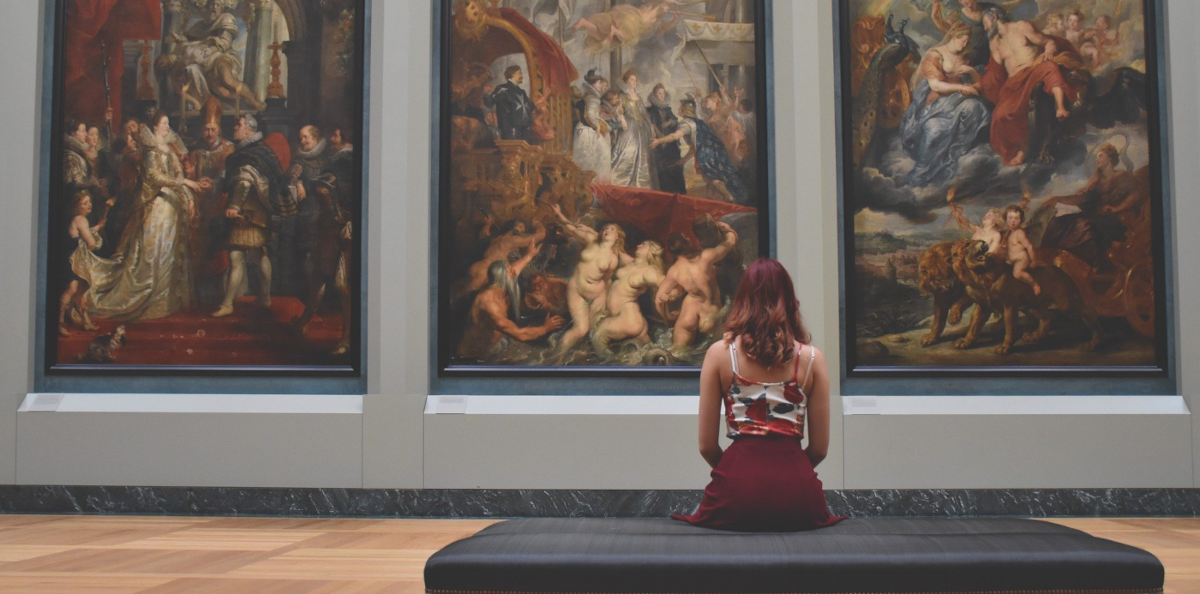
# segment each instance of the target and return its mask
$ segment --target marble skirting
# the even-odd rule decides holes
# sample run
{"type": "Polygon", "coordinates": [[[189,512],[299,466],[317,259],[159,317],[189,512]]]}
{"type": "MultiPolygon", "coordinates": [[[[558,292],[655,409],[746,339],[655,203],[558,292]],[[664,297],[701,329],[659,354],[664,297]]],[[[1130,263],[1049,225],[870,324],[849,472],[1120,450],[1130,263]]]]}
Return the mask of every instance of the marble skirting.
{"type": "MultiPolygon", "coordinates": [[[[226,516],[399,517],[478,518],[503,517],[664,517],[675,512],[691,513],[701,499],[700,491],[646,490],[462,490],[163,487],[28,486],[0,485],[0,513],[107,514],[144,514],[226,516]]],[[[911,517],[1016,516],[1021,517],[1200,516],[1200,489],[1040,489],[1032,490],[838,490],[825,492],[832,513],[854,517],[911,517]]]]}

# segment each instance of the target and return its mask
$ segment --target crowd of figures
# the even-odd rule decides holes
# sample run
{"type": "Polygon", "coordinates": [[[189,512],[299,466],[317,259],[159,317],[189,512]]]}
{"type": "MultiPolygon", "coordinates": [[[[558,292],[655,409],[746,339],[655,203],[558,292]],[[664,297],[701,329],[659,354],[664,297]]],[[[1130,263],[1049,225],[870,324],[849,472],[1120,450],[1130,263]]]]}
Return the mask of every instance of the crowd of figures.
{"type": "Polygon", "coordinates": [[[699,107],[705,118],[698,117],[697,100],[690,94],[680,101],[678,117],[672,110],[670,96],[664,84],[657,84],[646,98],[639,95],[637,71],[623,72],[621,90],[612,89],[609,81],[593,69],[586,74],[583,85],[575,88],[573,159],[586,171],[595,171],[597,183],[652,189],[681,194],[689,193],[683,167],[694,159],[694,168],[704,180],[709,198],[749,205],[753,200],[753,184],[749,181],[755,178],[756,125],[753,101],[745,97],[742,89],[734,89],[732,97],[723,90],[705,96],[699,107]],[[681,140],[686,147],[686,155],[681,148],[681,140]]]}
{"type": "MultiPolygon", "coordinates": [[[[647,97],[640,95],[638,73],[632,69],[623,73],[620,89],[612,88],[611,82],[592,68],[581,85],[573,87],[574,138],[571,155],[582,170],[595,173],[594,183],[651,189],[680,194],[689,193],[684,169],[689,163],[704,181],[707,198],[742,204],[754,204],[757,142],[754,102],[740,89],[710,93],[699,102],[689,93],[679,103],[679,115],[674,114],[670,95],[663,84],[656,85],[647,97]]],[[[524,140],[533,144],[539,143],[539,114],[545,113],[523,90],[524,72],[520,66],[509,66],[504,73],[505,82],[495,86],[485,82],[490,72],[480,64],[476,92],[462,92],[466,99],[453,105],[457,118],[454,139],[456,151],[493,147],[495,140],[524,140]]]]}
{"type": "Polygon", "coordinates": [[[214,318],[232,315],[239,296],[255,293],[260,311],[244,313],[270,319],[272,288],[283,267],[293,283],[289,292],[302,299],[305,311],[291,321],[301,336],[329,291],[338,293],[344,331],[334,354],[342,354],[349,348],[352,275],[350,256],[359,197],[353,145],[347,129],[332,129],[327,136],[315,125],[301,127],[294,150],[279,133],[266,138],[258,120],[249,113],[236,118],[231,141],[222,137],[220,105],[214,100],[206,104],[199,138],[185,139],[171,128],[171,120],[164,112],[125,121],[117,135],[110,132],[111,111],[104,122],[68,122],[64,141],[62,201],[68,224],[59,231],[62,245],[59,269],[63,284],[58,313],[58,333],[69,337],[73,330],[94,331],[93,317],[136,323],[190,311],[214,318]]]}
{"type": "Polygon", "coordinates": [[[960,159],[980,143],[988,142],[1006,166],[1050,159],[1044,142],[1038,154],[1030,154],[1031,139],[1069,118],[1081,105],[1092,75],[1108,67],[1120,38],[1112,27],[1113,17],[1100,14],[1088,28],[1084,14],[1076,9],[1064,18],[1061,14],[1045,15],[1043,24],[1013,20],[1004,6],[975,0],[962,0],[961,9],[947,14],[937,0],[933,2],[932,19],[945,37],[921,57],[910,102],[899,129],[904,153],[915,162],[905,181],[908,185],[921,187],[943,183],[954,176],[960,159]],[[1047,121],[1031,122],[1031,103],[1043,95],[1054,102],[1047,121]]]}

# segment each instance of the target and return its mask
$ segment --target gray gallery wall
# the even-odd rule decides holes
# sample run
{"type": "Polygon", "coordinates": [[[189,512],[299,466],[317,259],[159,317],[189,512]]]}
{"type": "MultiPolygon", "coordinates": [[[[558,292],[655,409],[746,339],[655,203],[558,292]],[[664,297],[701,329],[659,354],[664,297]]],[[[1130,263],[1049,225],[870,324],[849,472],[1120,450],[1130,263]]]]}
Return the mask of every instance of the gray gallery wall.
{"type": "MultiPolygon", "coordinates": [[[[369,206],[368,393],[360,397],[322,399],[256,396],[232,398],[72,395],[58,412],[17,412],[32,385],[40,121],[42,2],[7,2],[0,26],[1,173],[4,207],[0,225],[0,483],[448,488],[702,488],[707,470],[694,450],[694,399],[680,396],[642,399],[549,397],[538,399],[471,397],[463,414],[437,414],[438,403],[427,396],[429,234],[431,6],[424,1],[375,0],[371,71],[371,121],[369,206]]],[[[833,445],[819,472],[828,488],[1039,487],[1195,487],[1200,463],[1194,407],[1200,381],[1200,306],[1182,296],[1177,320],[1183,401],[1079,398],[1054,401],[914,397],[885,405],[859,400],[846,412],[834,385],[833,445]]],[[[836,367],[839,349],[832,7],[826,0],[775,0],[775,30],[779,256],[794,273],[803,307],[816,341],[836,367]]],[[[1197,82],[1200,78],[1200,39],[1191,31],[1200,11],[1192,0],[1168,0],[1170,105],[1175,221],[1200,220],[1200,128],[1197,82]]],[[[1200,272],[1188,264],[1200,250],[1200,237],[1183,229],[1175,234],[1177,291],[1183,296],[1200,293],[1200,272]]]]}

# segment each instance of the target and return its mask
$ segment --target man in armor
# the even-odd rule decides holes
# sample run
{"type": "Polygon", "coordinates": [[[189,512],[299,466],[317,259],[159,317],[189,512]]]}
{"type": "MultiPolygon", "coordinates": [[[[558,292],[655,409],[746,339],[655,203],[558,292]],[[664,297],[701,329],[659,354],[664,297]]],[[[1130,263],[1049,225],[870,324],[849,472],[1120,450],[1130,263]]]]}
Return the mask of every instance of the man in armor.
{"type": "MultiPolygon", "coordinates": [[[[531,140],[531,128],[533,124],[534,105],[526,92],[519,86],[523,81],[523,72],[519,66],[510,66],[505,71],[506,82],[492,89],[484,98],[485,106],[495,111],[501,138],[505,140],[531,140]]],[[[485,92],[489,91],[485,86],[485,92]]]]}
{"type": "Polygon", "coordinates": [[[224,317],[233,313],[233,303],[246,281],[246,259],[257,263],[261,273],[259,287],[259,305],[270,308],[272,269],[267,249],[270,232],[268,225],[270,214],[282,211],[286,203],[278,196],[285,191],[286,179],[277,155],[264,141],[257,120],[251,115],[242,115],[233,131],[237,148],[226,160],[225,183],[228,199],[224,216],[232,223],[226,243],[229,249],[230,266],[224,299],[212,317],[224,317]]]}

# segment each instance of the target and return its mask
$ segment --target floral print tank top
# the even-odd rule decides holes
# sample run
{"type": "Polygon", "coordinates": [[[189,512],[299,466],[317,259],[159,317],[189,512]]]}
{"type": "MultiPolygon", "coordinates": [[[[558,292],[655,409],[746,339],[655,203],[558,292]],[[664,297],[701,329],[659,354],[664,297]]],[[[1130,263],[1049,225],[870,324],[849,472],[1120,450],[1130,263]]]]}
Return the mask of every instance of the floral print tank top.
{"type": "Polygon", "coordinates": [[[735,345],[732,341],[729,346],[734,377],[724,399],[727,425],[729,430],[728,436],[732,438],[741,435],[784,435],[803,439],[805,415],[808,402],[802,387],[807,381],[815,356],[815,348],[809,347],[809,356],[803,378],[798,375],[802,350],[798,350],[795,358],[796,368],[792,378],[786,381],[769,383],[749,381],[739,373],[735,345]]]}

